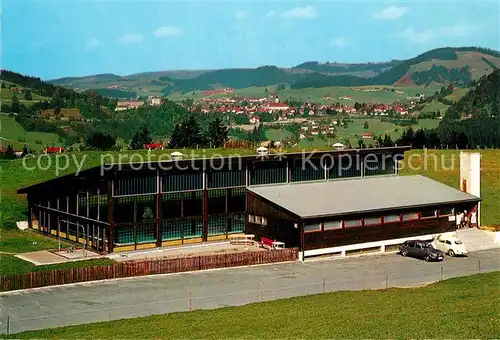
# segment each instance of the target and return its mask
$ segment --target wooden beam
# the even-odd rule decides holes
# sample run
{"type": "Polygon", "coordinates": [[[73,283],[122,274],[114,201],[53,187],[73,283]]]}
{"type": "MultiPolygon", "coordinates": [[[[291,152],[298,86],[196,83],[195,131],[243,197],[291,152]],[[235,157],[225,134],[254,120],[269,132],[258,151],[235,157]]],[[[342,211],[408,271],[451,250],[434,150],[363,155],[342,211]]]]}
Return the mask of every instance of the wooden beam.
{"type": "Polygon", "coordinates": [[[108,245],[107,249],[108,253],[112,253],[114,248],[113,243],[113,236],[115,224],[114,219],[114,207],[113,190],[113,186],[114,178],[109,180],[108,181],[108,203],[107,201],[108,209],[108,221],[109,225],[108,236],[108,245]]]}
{"type": "Polygon", "coordinates": [[[159,169],[157,169],[157,184],[156,207],[156,230],[157,240],[156,245],[157,247],[161,247],[162,243],[162,231],[161,227],[162,213],[162,206],[161,201],[162,203],[161,182],[161,178],[159,169]]]}

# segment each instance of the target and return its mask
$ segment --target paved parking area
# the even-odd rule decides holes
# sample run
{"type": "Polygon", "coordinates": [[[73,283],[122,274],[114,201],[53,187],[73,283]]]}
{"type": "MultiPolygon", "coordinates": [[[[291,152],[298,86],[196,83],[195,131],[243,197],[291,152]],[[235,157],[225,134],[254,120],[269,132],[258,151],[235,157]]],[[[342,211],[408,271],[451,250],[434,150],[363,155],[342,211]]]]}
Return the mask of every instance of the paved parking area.
{"type": "Polygon", "coordinates": [[[208,309],[246,304],[254,302],[319,293],[326,291],[377,289],[386,287],[419,285],[447,278],[500,270],[500,248],[472,253],[466,258],[447,258],[441,263],[429,263],[415,259],[402,257],[396,254],[340,259],[310,260],[303,263],[299,262],[292,263],[165,275],[72,285],[17,292],[1,293],[0,300],[2,310],[0,330],[5,333],[7,316],[9,316],[11,333],[27,330],[118,319],[196,309],[208,309]]]}

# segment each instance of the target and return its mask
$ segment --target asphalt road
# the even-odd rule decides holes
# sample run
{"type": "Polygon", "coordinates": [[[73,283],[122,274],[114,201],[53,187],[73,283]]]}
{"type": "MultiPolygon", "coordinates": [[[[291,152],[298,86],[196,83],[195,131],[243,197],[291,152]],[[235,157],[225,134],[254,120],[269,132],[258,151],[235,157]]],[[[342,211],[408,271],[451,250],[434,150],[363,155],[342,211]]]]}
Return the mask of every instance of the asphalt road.
{"type": "Polygon", "coordinates": [[[25,291],[2,293],[0,297],[1,315],[0,333],[6,333],[8,316],[10,334],[30,330],[158,314],[196,309],[210,309],[227,306],[243,305],[248,303],[331,291],[373,289],[418,285],[453,277],[500,270],[500,248],[472,253],[466,258],[447,258],[441,263],[427,263],[423,261],[409,258],[404,258],[396,254],[339,259],[311,260],[301,263],[278,264],[254,267],[236,268],[199,272],[165,275],[54,287],[25,291]]]}

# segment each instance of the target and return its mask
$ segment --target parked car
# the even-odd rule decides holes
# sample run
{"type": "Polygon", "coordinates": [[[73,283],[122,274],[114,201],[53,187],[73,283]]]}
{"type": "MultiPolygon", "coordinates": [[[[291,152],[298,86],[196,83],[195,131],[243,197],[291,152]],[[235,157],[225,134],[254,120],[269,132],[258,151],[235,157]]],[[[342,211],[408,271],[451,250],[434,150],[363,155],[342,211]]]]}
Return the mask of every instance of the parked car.
{"type": "Polygon", "coordinates": [[[431,261],[442,261],[444,258],[444,253],[441,251],[432,247],[431,243],[427,241],[417,240],[405,241],[399,248],[401,256],[409,256],[423,259],[428,262],[431,261]]]}
{"type": "Polygon", "coordinates": [[[433,248],[437,249],[451,256],[467,256],[468,252],[464,244],[456,236],[444,235],[440,235],[436,238],[435,238],[431,244],[433,248]]]}

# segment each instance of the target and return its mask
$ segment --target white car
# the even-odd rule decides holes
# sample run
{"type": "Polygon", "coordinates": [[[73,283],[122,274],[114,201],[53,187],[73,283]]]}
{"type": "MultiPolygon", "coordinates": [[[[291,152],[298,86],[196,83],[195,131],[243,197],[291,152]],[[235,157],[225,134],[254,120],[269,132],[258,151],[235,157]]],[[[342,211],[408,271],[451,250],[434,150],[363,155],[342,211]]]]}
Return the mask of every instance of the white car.
{"type": "Polygon", "coordinates": [[[468,252],[464,244],[455,236],[440,235],[433,240],[431,244],[433,248],[437,249],[451,256],[456,256],[460,255],[463,256],[467,256],[468,252]]]}

